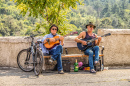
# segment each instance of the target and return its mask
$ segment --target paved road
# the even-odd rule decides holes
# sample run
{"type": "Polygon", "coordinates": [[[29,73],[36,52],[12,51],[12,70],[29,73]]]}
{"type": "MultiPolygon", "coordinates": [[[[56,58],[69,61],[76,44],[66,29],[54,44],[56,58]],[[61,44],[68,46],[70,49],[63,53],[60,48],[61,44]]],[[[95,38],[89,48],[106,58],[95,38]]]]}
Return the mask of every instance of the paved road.
{"type": "Polygon", "coordinates": [[[0,68],[0,86],[130,86],[130,69],[113,69],[105,70],[101,72],[97,72],[96,74],[92,74],[88,72],[82,71],[78,72],[74,72],[66,73],[63,75],[57,74],[57,72],[46,73],[42,73],[39,77],[36,77],[33,72],[24,72],[17,68],[0,68]]]}

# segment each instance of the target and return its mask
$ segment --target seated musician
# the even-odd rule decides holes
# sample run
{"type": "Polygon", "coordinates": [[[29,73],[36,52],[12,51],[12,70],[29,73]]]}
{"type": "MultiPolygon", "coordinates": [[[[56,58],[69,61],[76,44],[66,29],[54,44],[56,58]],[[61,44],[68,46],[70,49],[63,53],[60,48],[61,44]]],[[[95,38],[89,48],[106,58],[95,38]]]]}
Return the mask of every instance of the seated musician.
{"type": "Polygon", "coordinates": [[[49,30],[50,30],[50,34],[45,35],[42,40],[43,44],[41,45],[42,51],[44,55],[47,54],[52,55],[50,60],[49,61],[49,62],[53,62],[53,61],[57,60],[57,65],[58,73],[60,74],[64,74],[62,64],[62,57],[61,59],[62,48],[64,37],[60,36],[57,34],[58,28],[56,25],[52,25],[49,30]],[[57,40],[54,38],[52,38],[56,36],[59,36],[59,40],[58,38],[59,44],[56,45],[56,44],[52,47],[49,48],[49,49],[44,46],[46,43],[55,43],[57,40]]]}
{"type": "MultiPolygon", "coordinates": [[[[99,62],[99,46],[98,46],[101,40],[101,37],[98,37],[98,39],[93,42],[91,47],[90,47],[85,50],[84,51],[85,55],[89,55],[89,59],[90,73],[96,73],[96,71],[94,69],[94,65],[98,64],[99,62]],[[93,56],[95,53],[95,57],[93,60],[93,56]]],[[[82,43],[82,45],[86,45],[87,47],[87,42],[83,40],[80,40],[80,37],[82,39],[86,39],[93,38],[91,39],[96,38],[97,38],[97,36],[97,35],[93,33],[93,31],[96,27],[97,26],[93,25],[90,21],[89,24],[86,25],[87,31],[87,32],[84,31],[80,33],[78,37],[75,38],[75,41],[78,43],[82,43]]]]}

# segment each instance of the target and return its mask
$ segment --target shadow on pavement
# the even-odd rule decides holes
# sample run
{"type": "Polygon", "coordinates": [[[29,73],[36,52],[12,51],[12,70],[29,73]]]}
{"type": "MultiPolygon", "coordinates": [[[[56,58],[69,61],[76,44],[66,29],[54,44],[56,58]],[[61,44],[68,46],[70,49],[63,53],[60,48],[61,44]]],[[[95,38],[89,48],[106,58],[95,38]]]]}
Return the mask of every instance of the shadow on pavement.
{"type": "MultiPolygon", "coordinates": [[[[42,75],[45,76],[49,76],[58,74],[58,71],[53,71],[47,70],[49,71],[43,71],[39,76],[35,76],[34,72],[33,71],[29,72],[25,72],[18,68],[2,67],[0,67],[0,77],[9,76],[19,76],[21,78],[26,78],[33,79],[37,78],[42,75]]],[[[91,73],[88,71],[79,70],[78,72],[74,72],[72,69],[70,72],[65,72],[65,74],[94,74],[96,73],[91,73]]],[[[98,71],[98,73],[99,73],[99,72],[98,71]]]]}
{"type": "Polygon", "coordinates": [[[31,79],[35,78],[39,78],[37,76],[36,77],[33,71],[31,72],[25,72],[21,70],[18,68],[14,68],[4,67],[0,67],[0,77],[9,76],[19,76],[21,78],[31,78],[29,79],[33,78],[31,79]]]}

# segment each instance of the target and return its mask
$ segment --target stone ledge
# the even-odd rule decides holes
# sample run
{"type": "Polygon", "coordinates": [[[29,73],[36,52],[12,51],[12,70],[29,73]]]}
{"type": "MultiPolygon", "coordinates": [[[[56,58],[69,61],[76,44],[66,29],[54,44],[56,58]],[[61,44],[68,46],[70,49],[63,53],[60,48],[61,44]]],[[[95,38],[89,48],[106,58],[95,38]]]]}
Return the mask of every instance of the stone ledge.
{"type": "MultiPolygon", "coordinates": [[[[11,36],[7,37],[0,37],[0,42],[7,42],[14,43],[12,42],[17,43],[21,42],[19,43],[24,42],[31,42],[31,38],[27,39],[24,39],[28,36],[22,36],[24,37],[19,36],[15,37],[11,36]]],[[[73,41],[73,43],[76,36],[67,36],[69,37],[65,37],[64,40],[65,41],[73,41]]],[[[34,40],[35,41],[39,39],[42,39],[44,37],[42,36],[37,36],[39,37],[35,37],[34,40]]]]}
{"type": "Polygon", "coordinates": [[[100,35],[108,33],[114,34],[118,35],[116,34],[130,34],[130,29],[98,29],[98,34],[100,35]]]}
{"type": "MultiPolygon", "coordinates": [[[[7,37],[0,37],[0,42],[4,42],[17,43],[21,42],[19,43],[24,42],[26,43],[27,42],[31,42],[31,38],[27,39],[25,39],[25,36],[21,37],[20,36],[14,37],[11,36],[7,37]]],[[[42,39],[42,37],[35,37],[34,39],[35,41],[39,39],[42,39]]]]}

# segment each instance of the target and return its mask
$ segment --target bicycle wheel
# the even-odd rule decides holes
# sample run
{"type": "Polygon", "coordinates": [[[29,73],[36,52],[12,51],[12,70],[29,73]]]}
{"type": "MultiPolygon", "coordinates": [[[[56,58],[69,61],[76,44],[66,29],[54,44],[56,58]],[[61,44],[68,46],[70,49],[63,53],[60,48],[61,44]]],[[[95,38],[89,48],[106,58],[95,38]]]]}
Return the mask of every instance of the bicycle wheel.
{"type": "Polygon", "coordinates": [[[36,58],[34,64],[34,72],[37,77],[42,71],[43,63],[43,56],[42,51],[38,50],[37,51],[36,58]]]}
{"type": "Polygon", "coordinates": [[[28,49],[25,49],[21,50],[18,54],[17,59],[17,63],[20,69],[26,72],[29,72],[33,70],[33,63],[32,56],[31,52],[28,51],[28,49]]]}

